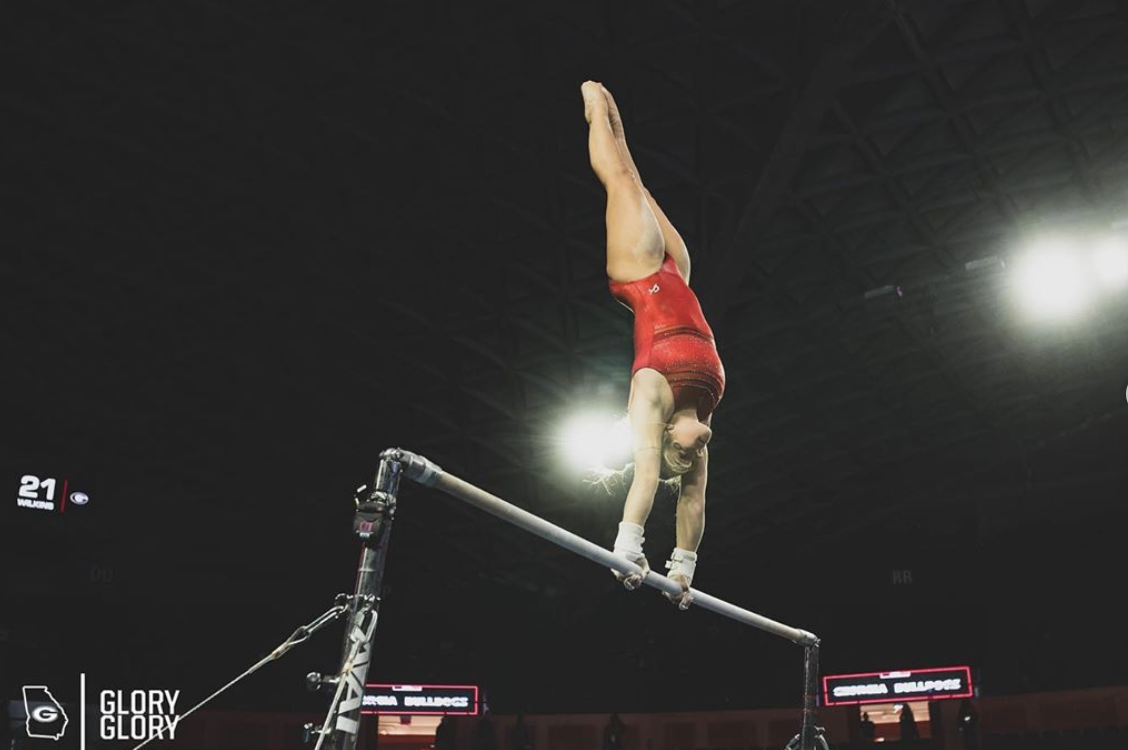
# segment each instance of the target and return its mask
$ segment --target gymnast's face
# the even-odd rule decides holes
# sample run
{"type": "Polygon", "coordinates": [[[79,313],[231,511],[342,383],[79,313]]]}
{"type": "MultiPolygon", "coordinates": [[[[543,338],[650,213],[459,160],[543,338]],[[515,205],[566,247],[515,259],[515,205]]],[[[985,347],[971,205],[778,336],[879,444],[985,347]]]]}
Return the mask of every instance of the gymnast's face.
{"type": "Polygon", "coordinates": [[[701,454],[711,438],[712,434],[711,428],[693,417],[678,417],[667,427],[669,459],[673,464],[681,464],[687,468],[692,465],[695,458],[701,454]]]}

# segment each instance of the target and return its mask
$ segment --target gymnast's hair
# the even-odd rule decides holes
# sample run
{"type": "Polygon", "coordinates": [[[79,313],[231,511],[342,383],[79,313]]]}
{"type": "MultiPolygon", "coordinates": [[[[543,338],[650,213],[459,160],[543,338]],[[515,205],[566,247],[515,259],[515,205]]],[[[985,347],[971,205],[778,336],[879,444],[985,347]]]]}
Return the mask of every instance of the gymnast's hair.
{"type": "MultiPolygon", "coordinates": [[[[597,486],[605,491],[608,495],[625,497],[628,491],[634,476],[635,465],[632,461],[619,470],[603,469],[591,472],[590,477],[586,480],[589,485],[597,486]]],[[[659,480],[656,495],[670,497],[676,501],[680,498],[681,486],[681,475],[667,475],[664,468],[659,480]]]]}
{"type": "Polygon", "coordinates": [[[664,431],[662,436],[660,477],[665,480],[676,481],[680,490],[680,478],[693,467],[693,458],[686,459],[679,456],[669,432],[664,431]]]}

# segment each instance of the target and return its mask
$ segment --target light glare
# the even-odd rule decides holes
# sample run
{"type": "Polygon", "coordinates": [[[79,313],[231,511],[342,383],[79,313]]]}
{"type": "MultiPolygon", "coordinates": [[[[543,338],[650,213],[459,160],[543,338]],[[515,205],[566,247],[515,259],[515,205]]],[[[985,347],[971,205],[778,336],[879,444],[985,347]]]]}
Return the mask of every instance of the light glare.
{"type": "Polygon", "coordinates": [[[1027,257],[1020,262],[1017,271],[1018,290],[1020,301],[1027,312],[1038,317],[1068,317],[1082,311],[1088,299],[1085,286],[1085,279],[1079,263],[1061,251],[1044,251],[1027,257]]]}
{"type": "Polygon", "coordinates": [[[1104,286],[1115,287],[1123,286],[1128,280],[1128,248],[1123,240],[1117,239],[1111,239],[1102,243],[1094,252],[1094,265],[1097,276],[1104,286]]]}
{"type": "Polygon", "coordinates": [[[574,417],[566,423],[561,433],[562,443],[567,461],[575,467],[588,471],[607,470],[611,465],[623,463],[622,459],[630,453],[630,434],[627,419],[619,419],[603,414],[585,414],[574,417]]]}

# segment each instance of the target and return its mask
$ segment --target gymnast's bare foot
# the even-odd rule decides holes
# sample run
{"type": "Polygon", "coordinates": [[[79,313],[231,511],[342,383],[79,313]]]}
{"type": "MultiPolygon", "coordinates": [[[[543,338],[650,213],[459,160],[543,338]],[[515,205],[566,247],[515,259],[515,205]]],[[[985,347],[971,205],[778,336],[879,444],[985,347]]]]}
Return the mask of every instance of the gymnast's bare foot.
{"type": "Polygon", "coordinates": [[[607,113],[612,130],[617,140],[621,141],[625,144],[625,133],[620,113],[614,98],[609,90],[605,87],[600,85],[604,97],[607,103],[608,111],[607,113]]]}
{"type": "Polygon", "coordinates": [[[585,108],[584,110],[585,120],[590,124],[595,116],[607,116],[607,112],[608,104],[604,94],[604,90],[601,84],[590,80],[584,82],[581,86],[581,92],[584,99],[585,108]]]}

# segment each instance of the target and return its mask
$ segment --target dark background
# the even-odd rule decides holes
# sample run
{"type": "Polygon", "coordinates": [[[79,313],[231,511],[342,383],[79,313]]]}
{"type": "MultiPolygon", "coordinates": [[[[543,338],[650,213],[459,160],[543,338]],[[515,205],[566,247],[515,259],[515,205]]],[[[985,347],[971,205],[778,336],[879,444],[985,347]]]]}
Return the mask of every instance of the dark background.
{"type": "MultiPolygon", "coordinates": [[[[603,193],[588,167],[579,83],[597,78],[617,94],[642,176],[689,243],[697,292],[717,334],[730,385],[714,422],[708,520],[696,585],[720,597],[821,635],[825,673],[972,664],[985,694],[1125,683],[1128,667],[1122,615],[1128,304],[1124,291],[1096,299],[1087,318],[1039,327],[1011,309],[1009,269],[970,261],[1013,258],[1041,231],[1105,231],[1124,216],[1128,102],[1128,9],[1115,2],[1048,1],[526,2],[38,2],[9,3],[0,19],[2,410],[0,668],[5,692],[36,681],[74,693],[81,670],[109,686],[180,688],[188,705],[242,671],[353,584],[358,543],[350,534],[353,488],[370,480],[382,448],[400,445],[566,528],[609,547],[622,505],[559,461],[558,425],[579,406],[623,413],[631,364],[630,316],[609,298],[603,274],[603,193]],[[15,508],[20,475],[66,478],[92,502],[54,514],[15,508]]],[[[652,592],[626,594],[607,572],[432,492],[405,486],[392,539],[372,680],[482,684],[495,711],[626,711],[797,705],[801,650],[702,611],[680,613],[652,592]]],[[[318,710],[326,699],[303,692],[303,674],[337,667],[340,631],[331,630],[226,694],[215,707],[318,710]]],[[[657,503],[646,547],[656,567],[673,543],[673,503],[657,503]]]]}

